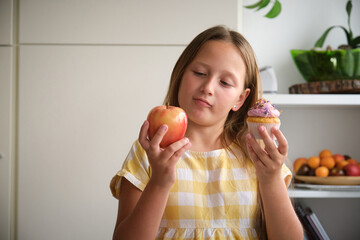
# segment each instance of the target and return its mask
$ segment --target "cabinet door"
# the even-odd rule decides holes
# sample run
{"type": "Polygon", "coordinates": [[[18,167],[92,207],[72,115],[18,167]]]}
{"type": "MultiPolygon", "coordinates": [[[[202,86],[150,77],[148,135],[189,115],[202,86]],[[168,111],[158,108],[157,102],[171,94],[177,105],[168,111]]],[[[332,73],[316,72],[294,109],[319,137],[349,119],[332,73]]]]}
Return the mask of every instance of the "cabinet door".
{"type": "Polygon", "coordinates": [[[119,46],[21,46],[19,68],[19,141],[18,174],[18,240],[67,239],[111,239],[117,213],[117,202],[111,195],[109,188],[110,180],[120,168],[132,144],[137,138],[140,127],[152,107],[161,104],[167,90],[172,68],[184,47],[146,46],[123,47],[119,46]]]}
{"type": "Polygon", "coordinates": [[[91,1],[85,0],[59,1],[37,0],[21,0],[20,5],[20,43],[89,43],[96,44],[100,43],[121,44],[186,44],[199,32],[213,25],[224,24],[232,28],[236,28],[238,16],[238,0],[229,0],[225,1],[217,0],[153,0],[149,1],[131,0],[103,0],[91,1]]]}
{"type": "Polygon", "coordinates": [[[12,59],[12,47],[0,47],[0,239],[10,239],[10,228],[11,218],[12,200],[12,192],[11,188],[12,184],[11,178],[12,178],[12,166],[13,161],[11,148],[12,144],[11,131],[13,127],[12,114],[12,96],[13,91],[12,84],[12,69],[11,65],[12,59]]]}
{"type": "Polygon", "coordinates": [[[8,45],[12,44],[12,24],[13,10],[12,12],[13,5],[13,1],[11,0],[0,0],[0,45],[8,45]]]}

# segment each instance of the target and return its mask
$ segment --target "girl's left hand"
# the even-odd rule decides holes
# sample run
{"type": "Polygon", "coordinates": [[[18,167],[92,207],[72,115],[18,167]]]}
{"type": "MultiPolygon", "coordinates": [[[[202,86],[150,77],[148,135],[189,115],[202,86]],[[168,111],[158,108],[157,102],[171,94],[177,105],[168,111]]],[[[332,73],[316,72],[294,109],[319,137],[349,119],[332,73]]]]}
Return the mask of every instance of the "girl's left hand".
{"type": "Polygon", "coordinates": [[[247,145],[250,156],[254,163],[259,181],[260,182],[268,182],[275,177],[281,177],[281,169],[286,159],[288,151],[288,144],[286,139],[280,130],[275,127],[274,126],[271,130],[278,142],[278,147],[275,142],[269,135],[263,126],[259,126],[259,132],[263,139],[265,145],[265,149],[261,147],[253,136],[252,134],[248,133],[246,137],[247,139],[247,145]]]}

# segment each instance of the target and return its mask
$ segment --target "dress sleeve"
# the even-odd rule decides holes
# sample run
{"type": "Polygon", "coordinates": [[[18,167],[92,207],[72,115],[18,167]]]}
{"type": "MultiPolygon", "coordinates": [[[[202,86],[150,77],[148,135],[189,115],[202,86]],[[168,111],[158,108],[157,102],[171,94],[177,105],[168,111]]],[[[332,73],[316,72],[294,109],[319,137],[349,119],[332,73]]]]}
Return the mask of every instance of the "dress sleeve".
{"type": "Polygon", "coordinates": [[[110,188],[113,196],[118,199],[120,191],[120,185],[122,177],[124,177],[131,183],[136,187],[142,191],[143,191],[150,178],[150,165],[145,151],[137,140],[133,145],[128,154],[121,169],[117,173],[112,179],[110,183],[110,188]]]}
{"type": "Polygon", "coordinates": [[[289,187],[289,186],[291,182],[292,177],[292,173],[290,169],[284,164],[283,165],[281,170],[283,178],[287,187],[289,187]]]}

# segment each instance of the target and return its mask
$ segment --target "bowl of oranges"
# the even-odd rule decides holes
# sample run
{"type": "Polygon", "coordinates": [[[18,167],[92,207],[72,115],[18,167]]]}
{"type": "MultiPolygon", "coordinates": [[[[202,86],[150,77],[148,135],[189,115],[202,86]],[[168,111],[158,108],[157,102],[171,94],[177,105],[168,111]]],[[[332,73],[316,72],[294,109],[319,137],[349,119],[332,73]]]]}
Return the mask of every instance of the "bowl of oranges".
{"type": "Polygon", "coordinates": [[[360,185],[360,162],[350,157],[350,156],[337,153],[333,154],[331,150],[327,149],[323,149],[317,156],[312,156],[307,158],[303,157],[297,158],[293,163],[293,171],[295,174],[295,179],[302,182],[317,184],[334,185],[360,185]]]}

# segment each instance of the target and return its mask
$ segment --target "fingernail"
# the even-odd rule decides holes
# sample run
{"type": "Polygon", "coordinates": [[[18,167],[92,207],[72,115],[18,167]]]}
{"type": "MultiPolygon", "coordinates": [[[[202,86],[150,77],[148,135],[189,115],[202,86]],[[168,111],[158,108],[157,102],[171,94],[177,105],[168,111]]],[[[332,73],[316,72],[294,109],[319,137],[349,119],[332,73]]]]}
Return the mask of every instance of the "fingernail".
{"type": "Polygon", "coordinates": [[[247,139],[251,139],[251,136],[249,132],[246,136],[247,139]]]}
{"type": "Polygon", "coordinates": [[[259,130],[260,128],[260,131],[264,132],[262,131],[265,131],[265,127],[264,126],[260,126],[259,130]]]}
{"type": "Polygon", "coordinates": [[[165,131],[165,129],[166,131],[168,127],[166,126],[168,125],[161,125],[161,130],[165,131]]]}
{"type": "Polygon", "coordinates": [[[189,140],[186,136],[184,139],[187,144],[189,141],[189,140]]]}

